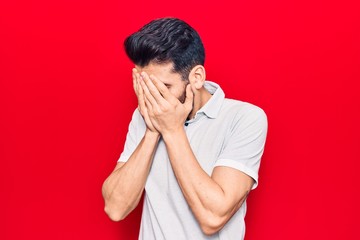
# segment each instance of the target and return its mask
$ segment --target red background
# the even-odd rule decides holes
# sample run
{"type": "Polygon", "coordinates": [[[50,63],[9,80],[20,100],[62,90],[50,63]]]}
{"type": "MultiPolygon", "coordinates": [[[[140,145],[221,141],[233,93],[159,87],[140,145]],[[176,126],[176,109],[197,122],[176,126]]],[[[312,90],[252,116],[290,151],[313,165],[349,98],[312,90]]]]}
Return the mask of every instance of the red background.
{"type": "Polygon", "coordinates": [[[228,97],[251,102],[263,108],[268,115],[269,127],[267,143],[260,171],[260,186],[249,195],[246,240],[274,239],[278,240],[317,239],[360,239],[358,228],[359,205],[359,163],[360,107],[358,83],[360,79],[360,29],[359,8],[354,1],[288,1],[282,0],[264,1],[133,1],[29,1],[13,0],[0,2],[0,239],[137,239],[141,209],[139,208],[121,223],[111,222],[104,213],[101,192],[102,182],[112,170],[122,149],[129,120],[137,103],[131,87],[131,64],[124,54],[122,43],[125,37],[152,19],[167,16],[179,17],[190,23],[202,36],[207,53],[206,66],[208,79],[220,83],[228,97]]]}

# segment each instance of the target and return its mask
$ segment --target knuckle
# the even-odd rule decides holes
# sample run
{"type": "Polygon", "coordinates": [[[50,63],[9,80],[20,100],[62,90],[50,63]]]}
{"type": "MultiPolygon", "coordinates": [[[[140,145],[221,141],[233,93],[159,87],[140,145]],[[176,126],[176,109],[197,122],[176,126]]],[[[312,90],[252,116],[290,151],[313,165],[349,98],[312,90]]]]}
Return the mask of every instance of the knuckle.
{"type": "Polygon", "coordinates": [[[164,105],[160,106],[160,110],[163,112],[165,112],[169,111],[169,107],[167,106],[162,106],[164,105]]]}
{"type": "Polygon", "coordinates": [[[160,109],[154,109],[153,113],[154,117],[160,117],[162,115],[163,111],[160,109]]]}

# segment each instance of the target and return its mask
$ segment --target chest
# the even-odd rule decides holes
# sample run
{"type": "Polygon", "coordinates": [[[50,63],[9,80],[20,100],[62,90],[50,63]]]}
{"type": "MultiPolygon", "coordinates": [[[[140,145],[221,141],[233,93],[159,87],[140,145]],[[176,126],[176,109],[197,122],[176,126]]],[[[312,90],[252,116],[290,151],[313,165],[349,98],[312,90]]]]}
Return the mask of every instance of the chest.
{"type": "MultiPolygon", "coordinates": [[[[201,168],[209,175],[211,175],[215,163],[222,151],[226,143],[227,127],[223,122],[210,119],[204,118],[185,127],[186,134],[192,150],[201,168]]],[[[162,139],[160,140],[156,151],[154,157],[151,169],[148,178],[149,184],[155,185],[161,189],[171,191],[175,188],[178,188],[178,184],[171,165],[167,152],[165,144],[162,139]]],[[[182,160],[186,165],[186,156],[182,160]]]]}

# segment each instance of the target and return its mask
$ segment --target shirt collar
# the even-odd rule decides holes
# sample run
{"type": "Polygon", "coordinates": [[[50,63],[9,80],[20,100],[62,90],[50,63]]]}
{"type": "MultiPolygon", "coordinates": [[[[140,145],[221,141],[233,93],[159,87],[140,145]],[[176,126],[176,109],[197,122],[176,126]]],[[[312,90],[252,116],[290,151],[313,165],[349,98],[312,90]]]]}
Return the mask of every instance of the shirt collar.
{"type": "Polygon", "coordinates": [[[215,118],[217,117],[222,105],[225,95],[223,91],[219,85],[213,82],[209,81],[205,81],[204,85],[205,89],[213,96],[206,102],[206,104],[199,109],[197,113],[204,113],[207,117],[211,118],[215,118]]]}

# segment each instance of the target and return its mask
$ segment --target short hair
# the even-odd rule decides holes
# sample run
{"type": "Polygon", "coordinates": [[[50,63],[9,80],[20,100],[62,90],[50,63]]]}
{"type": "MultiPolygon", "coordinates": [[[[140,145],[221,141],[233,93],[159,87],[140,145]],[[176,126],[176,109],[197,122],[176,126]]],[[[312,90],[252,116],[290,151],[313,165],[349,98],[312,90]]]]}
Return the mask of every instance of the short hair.
{"type": "Polygon", "coordinates": [[[173,63],[173,71],[180,74],[183,80],[188,80],[189,74],[193,67],[197,65],[204,65],[205,57],[205,52],[203,44],[199,35],[188,23],[176,18],[161,18],[152,21],[145,25],[141,29],[127,37],[124,42],[125,51],[127,55],[134,64],[143,67],[147,66],[151,61],[158,64],[167,63],[173,63]]]}

